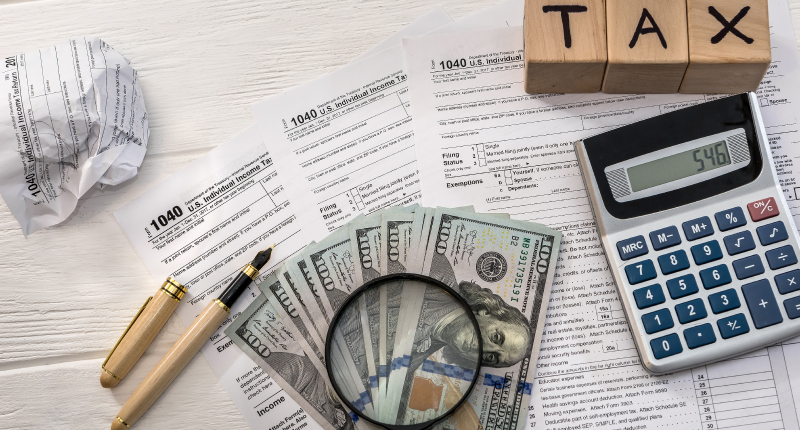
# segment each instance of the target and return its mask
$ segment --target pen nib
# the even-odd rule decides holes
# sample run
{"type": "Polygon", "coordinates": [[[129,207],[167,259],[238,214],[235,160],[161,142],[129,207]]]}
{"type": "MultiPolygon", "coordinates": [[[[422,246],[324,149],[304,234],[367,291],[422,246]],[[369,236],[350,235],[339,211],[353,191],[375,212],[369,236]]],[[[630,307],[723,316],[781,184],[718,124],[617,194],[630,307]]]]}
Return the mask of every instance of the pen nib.
{"type": "Polygon", "coordinates": [[[269,261],[273,249],[276,245],[272,245],[271,247],[258,253],[251,263],[256,269],[261,270],[265,264],[269,261]]]}

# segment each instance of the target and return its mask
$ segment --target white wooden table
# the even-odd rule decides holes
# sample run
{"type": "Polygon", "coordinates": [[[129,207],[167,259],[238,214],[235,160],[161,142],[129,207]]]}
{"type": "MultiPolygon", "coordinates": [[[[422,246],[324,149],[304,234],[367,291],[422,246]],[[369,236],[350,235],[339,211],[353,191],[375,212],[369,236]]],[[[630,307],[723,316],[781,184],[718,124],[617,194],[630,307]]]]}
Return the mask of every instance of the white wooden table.
{"type": "MultiPolygon", "coordinates": [[[[152,134],[148,152],[138,176],[124,185],[88,192],[68,221],[25,238],[5,204],[0,199],[0,429],[39,429],[44,428],[105,429],[133,390],[185,329],[175,315],[127,378],[113,390],[100,388],[100,364],[144,299],[155,291],[162,280],[153,280],[113,218],[112,212],[168,177],[177,168],[185,165],[252,123],[248,104],[335,70],[439,4],[455,19],[494,4],[496,0],[249,0],[231,1],[143,0],[136,2],[89,0],[43,0],[18,3],[0,2],[0,55],[24,53],[60,42],[72,36],[97,35],[127,57],[138,70],[148,109],[152,134]]],[[[136,428],[246,428],[244,421],[203,358],[197,357],[139,422],[136,428]]],[[[800,28],[800,0],[790,0],[795,29],[800,28]]]]}

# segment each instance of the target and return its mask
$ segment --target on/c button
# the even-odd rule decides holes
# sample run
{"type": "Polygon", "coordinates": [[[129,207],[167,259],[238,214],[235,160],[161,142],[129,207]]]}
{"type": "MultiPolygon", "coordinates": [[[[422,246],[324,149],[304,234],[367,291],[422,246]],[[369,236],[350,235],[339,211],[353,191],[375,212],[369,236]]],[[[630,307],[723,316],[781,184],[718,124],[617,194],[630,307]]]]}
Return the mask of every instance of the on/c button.
{"type": "Polygon", "coordinates": [[[617,247],[622,260],[627,260],[649,253],[648,248],[643,235],[634,237],[617,242],[617,247]]]}

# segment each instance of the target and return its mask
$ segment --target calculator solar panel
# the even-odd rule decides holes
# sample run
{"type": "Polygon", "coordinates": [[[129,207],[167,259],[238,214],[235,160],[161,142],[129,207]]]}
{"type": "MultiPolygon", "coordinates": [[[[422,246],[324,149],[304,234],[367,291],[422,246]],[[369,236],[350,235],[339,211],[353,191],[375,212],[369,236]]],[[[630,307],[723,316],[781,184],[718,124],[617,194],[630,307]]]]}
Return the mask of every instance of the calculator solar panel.
{"type": "Polygon", "coordinates": [[[775,175],[775,171],[754,93],[748,93],[706,102],[621,127],[576,143],[576,151],[603,245],[642,363],[649,371],[659,374],[691,368],[752,351],[800,334],[800,272],[797,231],[775,175]]]}

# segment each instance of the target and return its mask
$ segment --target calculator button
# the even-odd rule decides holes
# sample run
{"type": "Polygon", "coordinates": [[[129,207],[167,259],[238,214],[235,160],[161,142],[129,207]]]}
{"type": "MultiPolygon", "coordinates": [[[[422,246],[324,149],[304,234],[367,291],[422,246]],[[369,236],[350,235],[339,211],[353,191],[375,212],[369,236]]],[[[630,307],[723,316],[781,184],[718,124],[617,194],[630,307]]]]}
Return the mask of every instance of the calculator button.
{"type": "Polygon", "coordinates": [[[782,221],[771,223],[757,228],[757,234],[762,245],[766,246],[788,239],[788,234],[784,224],[782,221]]]}
{"type": "Polygon", "coordinates": [[[702,300],[698,298],[694,300],[676,305],[675,309],[678,319],[681,324],[684,324],[707,317],[707,312],[702,300]]]}
{"type": "Polygon", "coordinates": [[[671,299],[678,299],[698,292],[699,289],[693,274],[688,274],[677,278],[671,279],[666,282],[671,299]]]}
{"type": "Polygon", "coordinates": [[[700,271],[701,280],[705,289],[711,289],[731,282],[731,277],[727,266],[723,264],[700,271]]]}
{"type": "Polygon", "coordinates": [[[717,324],[720,334],[723,339],[727,339],[733,337],[749,332],[749,326],[745,316],[742,312],[729,317],[718,319],[717,324]]]}
{"type": "Polygon", "coordinates": [[[770,197],[768,198],[759,200],[748,204],[747,206],[751,219],[755,222],[779,215],[779,210],[774,198],[770,197]]]}
{"type": "Polygon", "coordinates": [[[685,234],[688,240],[690,241],[711,235],[714,233],[713,227],[709,218],[706,216],[682,223],[682,226],[685,234]]]}
{"type": "Polygon", "coordinates": [[[739,207],[735,207],[730,209],[716,213],[715,218],[720,231],[726,231],[747,224],[743,210],[739,207]]]}
{"type": "Polygon", "coordinates": [[[637,284],[652,279],[656,278],[657,274],[653,262],[650,260],[645,260],[625,267],[625,271],[630,284],[637,284]]]}
{"type": "Polygon", "coordinates": [[[787,315],[791,319],[795,319],[800,317],[800,295],[799,297],[795,297],[784,301],[784,305],[787,315]]]}
{"type": "Polygon", "coordinates": [[[678,230],[675,226],[671,226],[658,230],[649,233],[651,243],[652,243],[654,250],[661,250],[681,243],[681,239],[678,230]]]}
{"type": "Polygon", "coordinates": [[[779,269],[793,264],[797,263],[797,257],[792,246],[790,244],[785,246],[767,251],[765,255],[767,259],[769,267],[773,270],[779,269]]]}
{"type": "Polygon", "coordinates": [[[633,293],[638,309],[644,309],[665,302],[665,297],[662,288],[660,284],[656,284],[638,289],[633,291],[633,293]]]}
{"type": "Polygon", "coordinates": [[[780,294],[787,294],[795,291],[800,290],[800,270],[795,270],[774,276],[774,278],[777,288],[780,294]]]}
{"type": "Polygon", "coordinates": [[[708,301],[714,314],[719,314],[740,307],[740,301],[736,292],[735,289],[729,289],[708,296],[708,301]]]}
{"type": "Polygon", "coordinates": [[[678,335],[674,333],[660,338],[654,339],[650,341],[651,348],[655,359],[662,359],[682,352],[682,347],[678,335]]]}
{"type": "Polygon", "coordinates": [[[617,247],[622,260],[628,260],[648,253],[648,249],[644,237],[641,235],[617,242],[617,247]]]}
{"type": "Polygon", "coordinates": [[[700,265],[723,258],[722,252],[718,242],[714,240],[708,242],[696,245],[691,247],[691,251],[696,264],[700,265]]]}
{"type": "Polygon", "coordinates": [[[692,349],[713,343],[717,340],[712,327],[710,324],[706,323],[701,325],[684,330],[684,338],[689,349],[692,349]]]}
{"type": "Polygon", "coordinates": [[[682,249],[671,253],[659,256],[658,259],[659,265],[663,274],[665,275],[689,268],[690,264],[686,253],[682,249]]]}
{"type": "Polygon", "coordinates": [[[764,267],[759,256],[757,254],[737,260],[733,261],[732,265],[736,274],[737,279],[741,280],[764,273],[764,267]]]}
{"type": "Polygon", "coordinates": [[[734,255],[754,249],[755,249],[755,242],[749,229],[735,234],[727,236],[724,239],[725,246],[729,255],[734,255]]]}
{"type": "Polygon", "coordinates": [[[650,334],[671,328],[675,325],[668,309],[659,309],[661,310],[642,315],[642,319],[643,325],[647,334],[650,334]]]}
{"type": "Polygon", "coordinates": [[[753,321],[756,328],[759,329],[783,322],[783,320],[777,302],[773,294],[769,281],[764,279],[752,283],[746,284],[741,287],[743,293],[753,321]]]}

